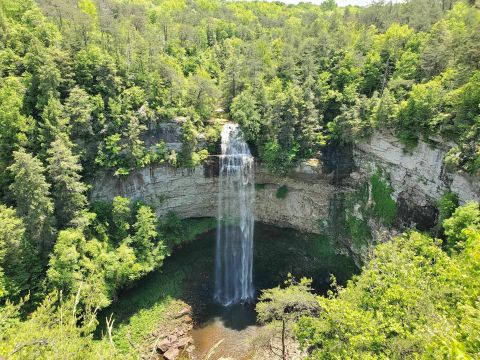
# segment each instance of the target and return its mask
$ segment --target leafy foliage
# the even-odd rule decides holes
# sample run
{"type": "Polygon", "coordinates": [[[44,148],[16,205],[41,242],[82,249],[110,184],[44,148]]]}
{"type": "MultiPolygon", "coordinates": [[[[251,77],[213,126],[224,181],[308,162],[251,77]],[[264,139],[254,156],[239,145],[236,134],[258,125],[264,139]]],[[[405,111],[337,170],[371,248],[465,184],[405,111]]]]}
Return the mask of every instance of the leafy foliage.
{"type": "Polygon", "coordinates": [[[474,358],[478,356],[478,331],[471,331],[478,323],[478,296],[480,289],[478,278],[478,253],[480,242],[480,234],[477,222],[479,218],[478,205],[474,203],[457,209],[453,216],[444,222],[449,243],[456,239],[451,237],[461,233],[463,244],[460,251],[449,256],[441,248],[439,241],[417,232],[410,232],[376,247],[372,259],[363,268],[362,273],[349,282],[345,288],[340,288],[328,297],[318,297],[320,309],[318,317],[304,317],[297,323],[297,335],[304,347],[310,349],[310,357],[320,359],[343,358],[384,358],[399,359],[423,357],[428,358],[474,358]]]}
{"type": "MultiPolygon", "coordinates": [[[[392,4],[375,3],[368,7],[339,7],[329,0],[320,6],[304,3],[292,7],[276,2],[183,1],[61,0],[0,0],[0,352],[5,356],[23,358],[93,358],[122,357],[107,343],[96,343],[90,338],[96,311],[115,300],[117,293],[159,266],[172,249],[212,226],[207,220],[187,225],[171,214],[158,222],[153,208],[120,197],[107,204],[88,204],[87,190],[98,171],[110,171],[119,177],[155,163],[195,168],[218,148],[220,123],[213,118],[225,115],[241,125],[252,150],[271,170],[285,175],[302,159],[316,157],[327,142],[353,143],[377,130],[393,132],[412,152],[417,142],[439,136],[454,143],[444,161],[449,168],[477,174],[480,168],[480,35],[480,11],[465,2],[418,0],[392,4]],[[181,125],[181,150],[171,147],[157,136],[165,122],[181,125]],[[30,299],[21,300],[30,291],[30,299]]],[[[350,288],[368,280],[358,280],[321,306],[335,310],[339,317],[332,323],[326,316],[320,345],[304,334],[304,341],[314,348],[327,347],[346,355],[394,357],[424,352],[438,358],[475,353],[478,304],[470,296],[478,293],[474,279],[466,293],[454,277],[460,267],[469,274],[475,272],[478,205],[472,204],[454,210],[455,198],[446,195],[439,206],[443,222],[450,257],[446,257],[429,238],[415,233],[378,248],[379,273],[367,266],[365,278],[372,277],[369,284],[390,273],[392,289],[382,283],[380,292],[370,294],[383,312],[372,313],[367,299],[360,307],[349,300],[350,288]],[[400,297],[398,278],[405,281],[405,298],[400,297]],[[359,319],[360,327],[349,332],[351,323],[359,319]],[[443,320],[430,324],[431,314],[443,320]],[[451,290],[451,301],[441,296],[451,290]],[[385,334],[393,341],[384,346],[385,334]],[[441,313],[441,305],[452,310],[441,313]]],[[[396,211],[389,186],[377,175],[371,178],[372,203],[361,206],[386,225],[391,224],[396,211]]],[[[370,228],[350,208],[341,219],[360,243],[369,236],[370,228]]]]}
{"type": "Polygon", "coordinates": [[[2,341],[0,345],[0,353],[7,354],[12,358],[25,359],[52,359],[57,358],[74,359],[125,358],[106,340],[96,342],[92,341],[92,331],[96,324],[96,311],[81,312],[78,306],[78,302],[81,297],[81,292],[75,297],[64,299],[61,293],[56,292],[47,296],[34,313],[29,321],[18,322],[19,306],[8,304],[1,312],[1,318],[0,329],[2,329],[2,341]]]}
{"type": "Polygon", "coordinates": [[[438,223],[442,224],[444,220],[445,220],[451,217],[455,210],[459,205],[458,195],[450,191],[446,191],[440,198],[437,205],[439,210],[438,223]]]}
{"type": "MultiPolygon", "coordinates": [[[[281,346],[277,355],[280,355],[282,359],[287,359],[287,351],[285,342],[287,333],[291,331],[290,328],[293,322],[302,316],[315,314],[318,310],[318,304],[311,288],[311,279],[303,278],[297,283],[290,273],[283,289],[279,287],[263,290],[259,298],[259,301],[256,306],[257,318],[260,323],[267,323],[272,327],[278,328],[281,338],[281,346]]],[[[271,350],[275,353],[274,349],[271,345],[271,350]]]]}
{"type": "Polygon", "coordinates": [[[22,219],[18,217],[14,209],[1,205],[0,206],[0,299],[7,297],[5,296],[16,294],[17,290],[17,281],[16,276],[19,270],[19,266],[18,255],[20,254],[25,232],[25,228],[22,219]]]}
{"type": "Polygon", "coordinates": [[[30,242],[36,247],[38,251],[44,253],[49,250],[53,242],[55,229],[54,224],[55,220],[53,216],[53,202],[50,197],[50,186],[47,182],[43,165],[39,159],[26,152],[23,148],[18,151],[14,152],[14,163],[8,168],[12,173],[14,180],[10,187],[16,202],[18,213],[23,217],[26,229],[26,234],[30,242]]]}

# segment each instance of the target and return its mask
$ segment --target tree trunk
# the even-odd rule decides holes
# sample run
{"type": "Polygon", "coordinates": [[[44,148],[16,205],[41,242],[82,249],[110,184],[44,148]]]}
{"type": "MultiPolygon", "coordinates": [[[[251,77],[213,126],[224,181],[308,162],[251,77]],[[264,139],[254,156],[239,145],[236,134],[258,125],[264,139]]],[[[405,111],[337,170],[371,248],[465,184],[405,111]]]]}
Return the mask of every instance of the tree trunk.
{"type": "Polygon", "coordinates": [[[282,354],[282,359],[285,360],[287,359],[286,356],[285,336],[286,328],[285,319],[282,319],[282,354]]]}
{"type": "Polygon", "coordinates": [[[166,24],[163,25],[164,39],[165,43],[169,42],[168,41],[168,29],[166,24]]]}

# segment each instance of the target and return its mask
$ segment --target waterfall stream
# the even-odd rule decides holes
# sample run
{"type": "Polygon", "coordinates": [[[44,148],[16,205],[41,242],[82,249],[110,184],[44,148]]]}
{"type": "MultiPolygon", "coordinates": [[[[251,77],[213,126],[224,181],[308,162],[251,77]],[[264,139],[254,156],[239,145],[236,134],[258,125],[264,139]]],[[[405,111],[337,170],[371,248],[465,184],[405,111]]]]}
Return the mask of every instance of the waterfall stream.
{"type": "Polygon", "coordinates": [[[222,130],[221,137],[222,154],[220,159],[218,210],[218,223],[216,239],[215,278],[215,288],[214,299],[221,304],[226,305],[248,301],[253,298],[254,294],[252,275],[254,222],[253,207],[255,191],[254,184],[254,160],[245,141],[242,136],[237,124],[225,124],[222,130]]]}

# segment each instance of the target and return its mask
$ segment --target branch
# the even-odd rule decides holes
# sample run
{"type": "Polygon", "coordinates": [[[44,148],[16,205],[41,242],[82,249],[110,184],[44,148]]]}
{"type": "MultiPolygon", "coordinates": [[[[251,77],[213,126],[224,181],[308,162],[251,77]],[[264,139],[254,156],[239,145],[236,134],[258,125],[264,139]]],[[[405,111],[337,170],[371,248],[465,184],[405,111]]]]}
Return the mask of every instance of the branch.
{"type": "Polygon", "coordinates": [[[129,343],[134,349],[138,351],[139,349],[138,347],[132,340],[130,331],[129,331],[126,336],[129,343]]]}
{"type": "Polygon", "coordinates": [[[31,342],[25,343],[16,344],[13,350],[10,354],[10,356],[13,355],[21,350],[26,347],[36,345],[40,345],[45,346],[49,344],[49,342],[45,339],[38,339],[40,340],[35,340],[31,342]]]}
{"type": "Polygon", "coordinates": [[[222,339],[219,341],[213,346],[212,347],[207,354],[204,360],[209,360],[211,356],[213,356],[215,352],[215,351],[220,345],[224,340],[225,339],[222,339]]]}
{"type": "Polygon", "coordinates": [[[279,357],[282,357],[282,353],[277,353],[275,350],[281,351],[282,350],[278,348],[274,346],[273,346],[271,342],[269,342],[269,348],[270,352],[279,357]]]}
{"type": "Polygon", "coordinates": [[[114,323],[115,320],[113,318],[112,320],[113,314],[112,312],[109,318],[105,317],[106,322],[107,330],[110,343],[113,348],[115,348],[115,346],[112,337],[112,331],[114,323]]]}

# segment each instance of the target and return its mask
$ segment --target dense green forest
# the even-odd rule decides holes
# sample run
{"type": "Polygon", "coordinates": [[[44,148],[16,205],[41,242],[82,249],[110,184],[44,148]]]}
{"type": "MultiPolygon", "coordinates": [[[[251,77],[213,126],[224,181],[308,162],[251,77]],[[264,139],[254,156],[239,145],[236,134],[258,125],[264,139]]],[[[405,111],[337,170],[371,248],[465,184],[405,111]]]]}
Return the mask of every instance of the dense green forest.
{"type": "MultiPolygon", "coordinates": [[[[447,168],[477,176],[480,171],[480,10],[472,3],[448,0],[410,0],[403,3],[375,3],[367,7],[338,7],[333,0],[327,0],[319,6],[304,4],[291,6],[279,3],[201,0],[0,0],[0,354],[9,358],[42,359],[137,358],[136,348],[121,353],[108,338],[93,341],[98,312],[116,300],[118,292],[157,268],[179,243],[194,236],[195,231],[172,213],[160,220],[149,205],[117,196],[111,203],[88,201],[94,174],[107,171],[119,178],[148,165],[165,163],[175,167],[197,167],[218,146],[221,117],[239,123],[255,155],[274,173],[286,173],[302,160],[318,156],[322,148],[330,144],[353,144],[380,130],[394,134],[411,152],[419,142],[438,138],[453,144],[444,161],[447,168]],[[180,151],[168,149],[163,141],[152,144],[146,140],[161,124],[180,118],[183,144],[180,151]]],[[[317,317],[303,317],[295,326],[295,334],[313,358],[397,359],[412,358],[475,358],[480,355],[480,209],[474,202],[456,210],[454,205],[443,211],[443,241],[412,231],[379,246],[361,273],[344,288],[336,288],[329,298],[318,298],[321,310],[317,317]]]]}

